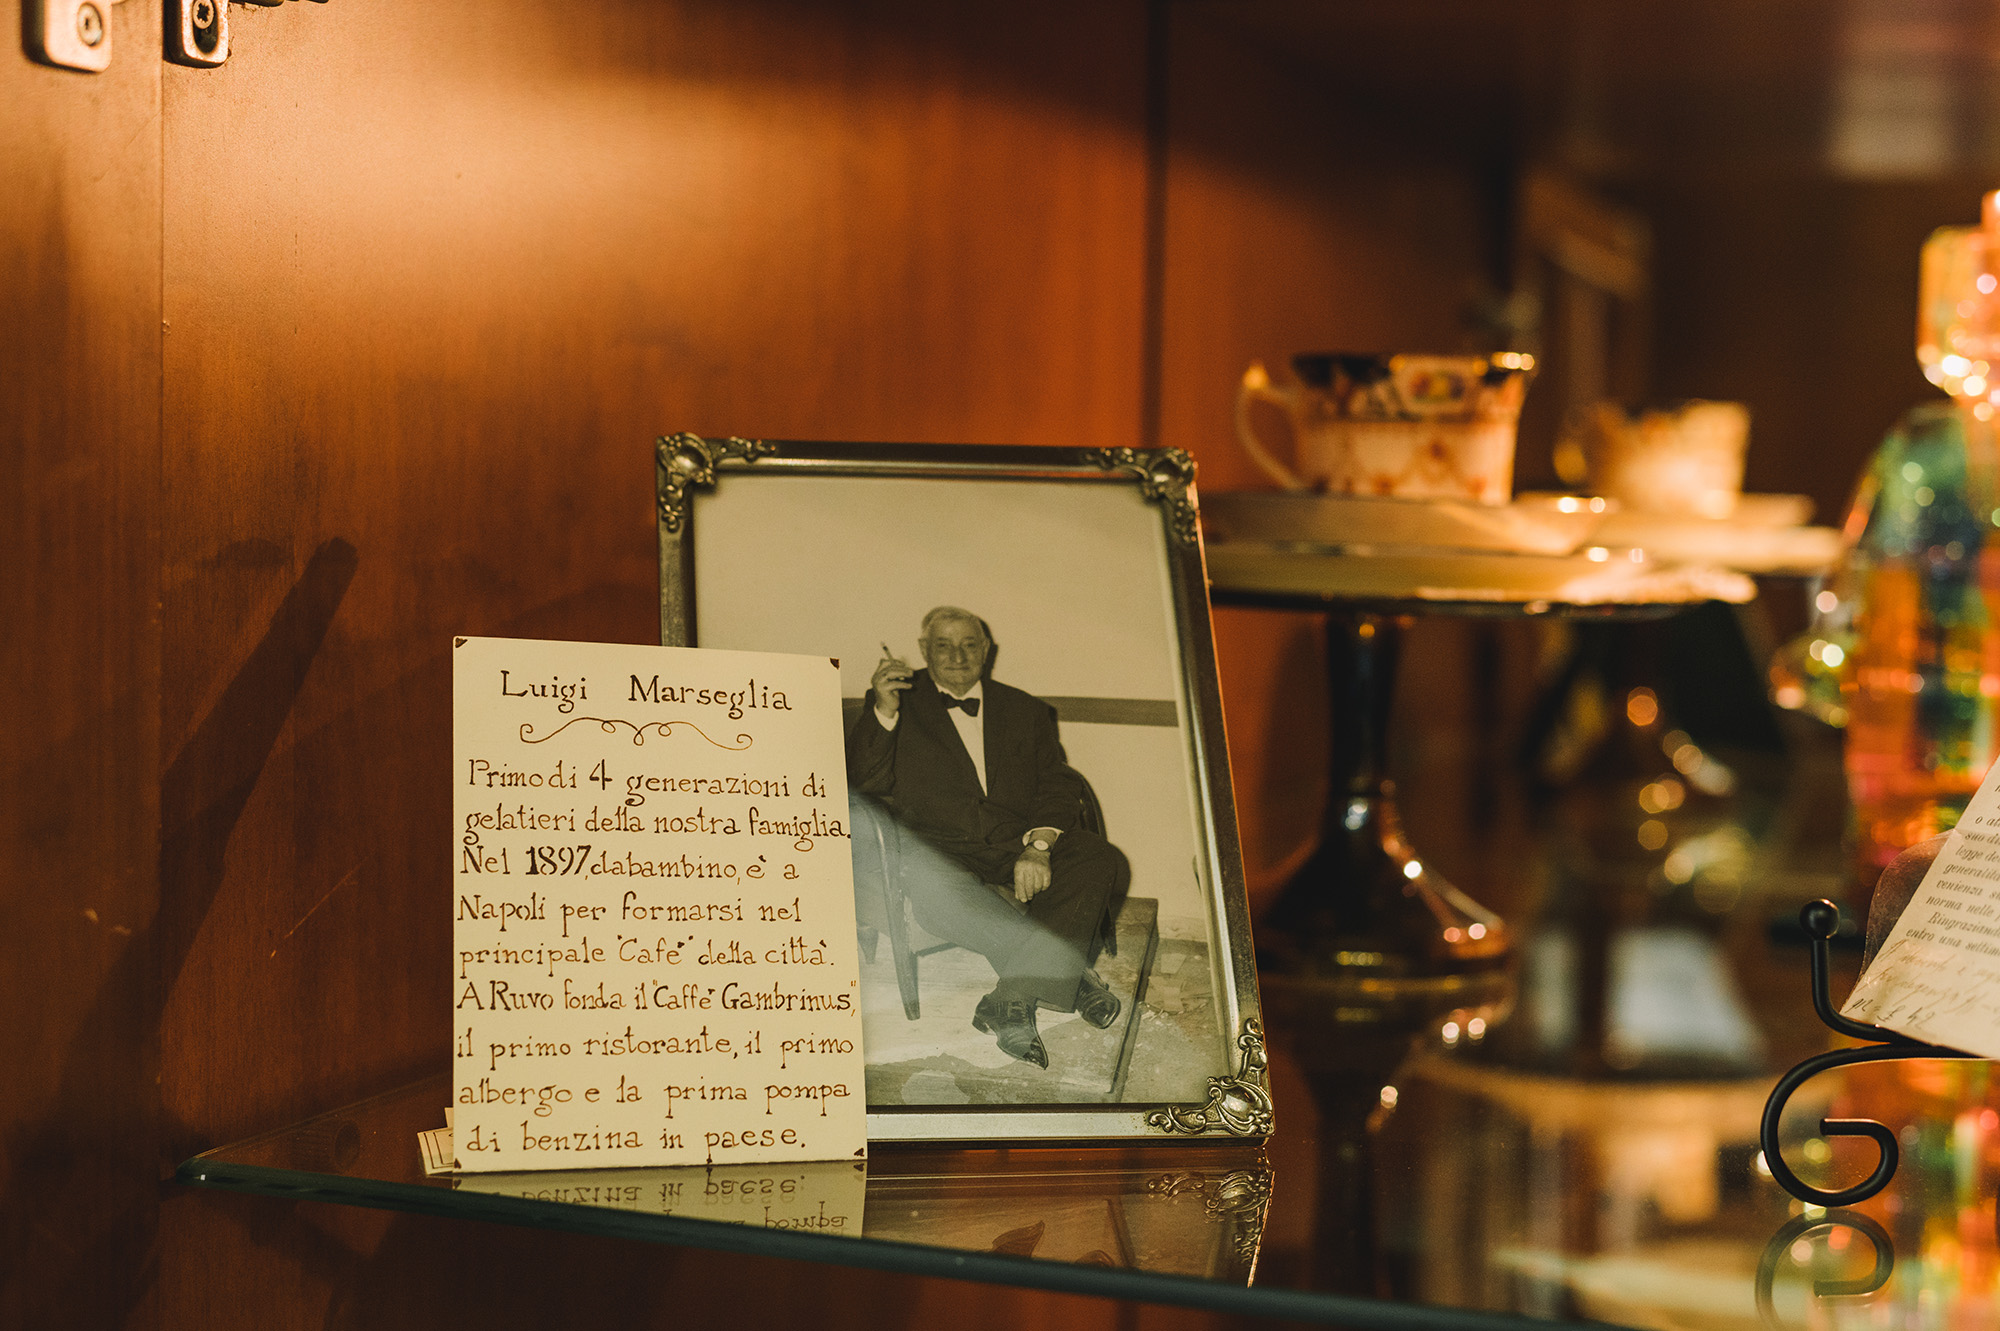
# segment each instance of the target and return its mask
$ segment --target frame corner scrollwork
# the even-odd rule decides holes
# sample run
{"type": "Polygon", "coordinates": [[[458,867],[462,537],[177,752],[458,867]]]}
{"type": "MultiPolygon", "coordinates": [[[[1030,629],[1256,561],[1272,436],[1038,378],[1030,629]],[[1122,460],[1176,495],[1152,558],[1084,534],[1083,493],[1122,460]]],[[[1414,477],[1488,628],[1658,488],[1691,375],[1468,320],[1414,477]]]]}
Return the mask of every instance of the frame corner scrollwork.
{"type": "Polygon", "coordinates": [[[1170,1199],[1199,1197],[1206,1217],[1228,1226],[1229,1247],[1246,1276],[1254,1268],[1262,1240],[1272,1193],[1272,1171],[1260,1150],[1257,1166],[1220,1174],[1185,1172],[1159,1175],[1147,1180],[1146,1191],[1151,1196],[1170,1199]]]}
{"type": "Polygon", "coordinates": [[[1192,546],[1197,539],[1198,521],[1194,487],[1196,464],[1191,455],[1182,449],[1139,449],[1115,447],[1085,450],[1085,458],[1104,470],[1124,473],[1136,478],[1145,497],[1160,504],[1166,512],[1168,530],[1176,545],[1192,546]]]}
{"type": "Polygon", "coordinates": [[[1273,1103],[1268,1087],[1268,1062],[1262,1025],[1255,1017],[1245,1019],[1237,1043],[1242,1055],[1239,1071],[1233,1076],[1209,1078],[1207,1102],[1199,1105],[1167,1105],[1147,1112],[1147,1125],[1168,1134],[1200,1135],[1214,1130],[1234,1136],[1263,1138],[1271,1135],[1273,1128],[1273,1103]]]}
{"type": "Polygon", "coordinates": [[[750,463],[777,451],[774,443],[731,436],[718,440],[684,432],[660,437],[656,443],[657,497],[659,520],[663,531],[676,535],[685,527],[691,487],[714,485],[718,463],[734,457],[750,463]]]}

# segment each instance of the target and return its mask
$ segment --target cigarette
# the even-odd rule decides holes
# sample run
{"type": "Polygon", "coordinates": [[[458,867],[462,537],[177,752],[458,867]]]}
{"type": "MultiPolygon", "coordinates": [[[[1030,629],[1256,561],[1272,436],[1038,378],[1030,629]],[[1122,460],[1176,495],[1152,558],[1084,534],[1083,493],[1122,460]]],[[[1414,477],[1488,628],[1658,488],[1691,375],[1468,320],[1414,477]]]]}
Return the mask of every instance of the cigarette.
{"type": "Polygon", "coordinates": [[[885,659],[893,661],[898,659],[892,649],[885,642],[881,644],[885,659]]]}

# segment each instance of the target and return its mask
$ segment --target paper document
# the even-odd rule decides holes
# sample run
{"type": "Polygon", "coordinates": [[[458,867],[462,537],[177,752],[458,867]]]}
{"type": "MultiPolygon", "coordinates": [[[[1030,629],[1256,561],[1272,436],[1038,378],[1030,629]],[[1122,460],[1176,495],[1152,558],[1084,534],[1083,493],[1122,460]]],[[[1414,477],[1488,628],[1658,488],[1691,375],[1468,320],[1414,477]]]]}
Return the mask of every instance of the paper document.
{"type": "Polygon", "coordinates": [[[849,1159],[866,1154],[865,1084],[839,669],[828,657],[463,637],[454,646],[454,812],[450,847],[455,1108],[450,1154],[460,1172],[849,1159]]]}
{"type": "Polygon", "coordinates": [[[2000,1059],[2000,764],[1996,764],[1968,805],[1959,822],[1841,1011],[1844,1017],[1881,1026],[1916,1039],[2000,1059]]]}

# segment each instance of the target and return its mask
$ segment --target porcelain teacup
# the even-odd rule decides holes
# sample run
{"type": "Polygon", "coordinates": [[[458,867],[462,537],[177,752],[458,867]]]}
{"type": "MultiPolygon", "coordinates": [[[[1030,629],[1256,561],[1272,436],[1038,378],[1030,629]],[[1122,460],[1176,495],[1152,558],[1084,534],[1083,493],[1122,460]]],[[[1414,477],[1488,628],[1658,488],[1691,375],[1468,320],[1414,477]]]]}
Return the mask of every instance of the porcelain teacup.
{"type": "Polygon", "coordinates": [[[1261,363],[1253,363],[1244,374],[1238,394],[1236,420],[1239,440],[1253,461],[1286,488],[1358,496],[1469,500],[1498,505],[1511,499],[1516,426],[1534,362],[1524,353],[1462,355],[1303,353],[1291,358],[1298,383],[1275,386],[1261,363]],[[1260,401],[1280,408],[1291,421],[1294,461],[1288,466],[1258,439],[1251,408],[1260,401]]]}

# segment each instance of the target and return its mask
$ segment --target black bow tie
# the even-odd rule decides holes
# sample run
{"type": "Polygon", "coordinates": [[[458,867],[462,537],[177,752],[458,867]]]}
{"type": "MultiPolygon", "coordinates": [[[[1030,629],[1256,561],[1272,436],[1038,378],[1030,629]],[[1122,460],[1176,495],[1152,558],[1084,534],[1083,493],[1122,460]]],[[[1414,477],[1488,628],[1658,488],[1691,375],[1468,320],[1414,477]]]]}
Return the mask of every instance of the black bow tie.
{"type": "Polygon", "coordinates": [[[940,690],[940,697],[946,709],[961,709],[970,717],[977,717],[980,707],[981,698],[973,697],[956,698],[940,690]]]}

